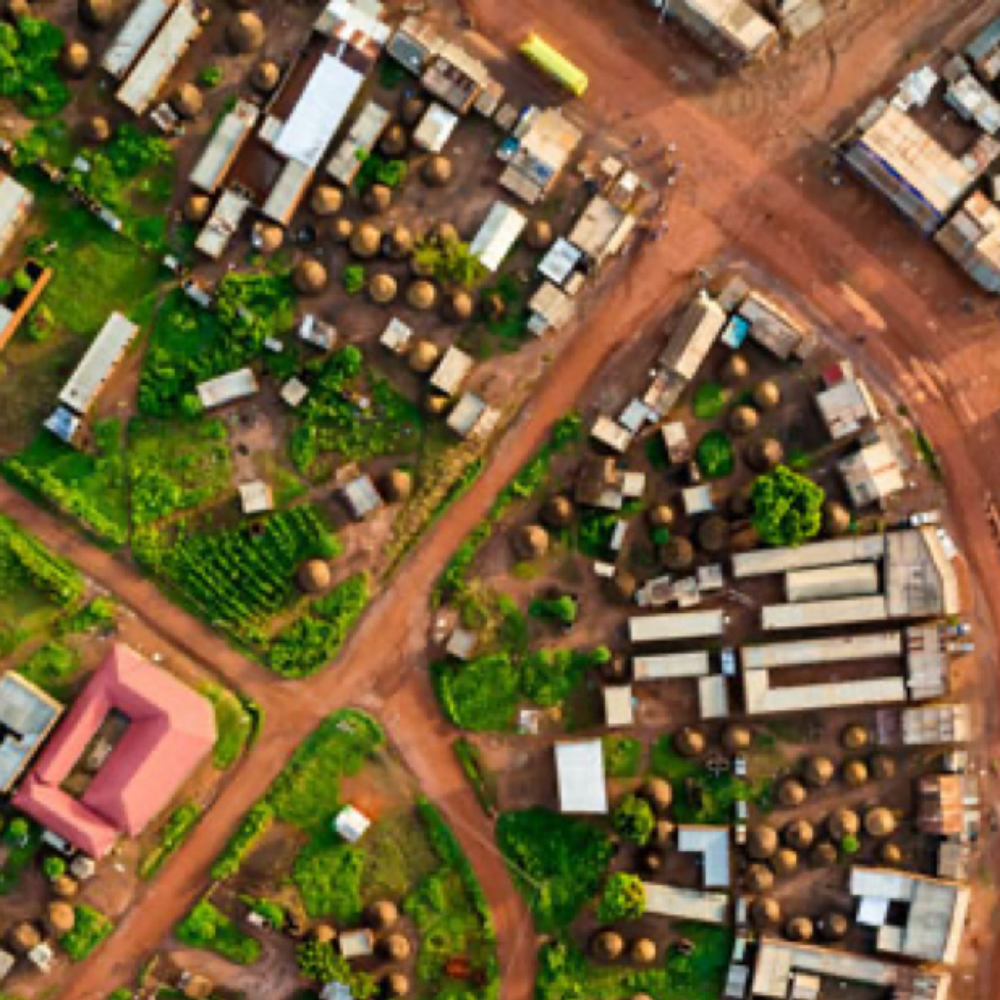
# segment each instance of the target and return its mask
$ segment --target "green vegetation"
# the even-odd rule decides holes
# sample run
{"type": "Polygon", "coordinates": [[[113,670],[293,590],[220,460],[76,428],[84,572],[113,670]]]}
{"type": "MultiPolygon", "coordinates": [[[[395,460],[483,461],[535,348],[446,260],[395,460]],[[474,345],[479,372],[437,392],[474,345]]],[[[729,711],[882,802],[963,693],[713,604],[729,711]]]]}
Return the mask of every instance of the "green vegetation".
{"type": "Polygon", "coordinates": [[[157,844],[142,861],[139,867],[140,878],[150,879],[161,869],[166,862],[181,846],[202,815],[201,807],[194,802],[186,802],[174,809],[159,832],[157,844]]]}
{"type": "Polygon", "coordinates": [[[198,81],[201,86],[210,89],[217,87],[222,81],[224,74],[222,69],[217,65],[211,64],[202,68],[198,75],[198,81]]]}
{"type": "Polygon", "coordinates": [[[939,457],[929,437],[921,429],[914,429],[912,433],[915,448],[920,459],[927,467],[933,477],[939,481],[943,479],[943,471],[939,457]]]}
{"type": "Polygon", "coordinates": [[[825,499],[825,491],[807,478],[784,466],[778,466],[773,472],[758,477],[753,486],[753,523],[763,542],[775,546],[797,546],[817,535],[822,527],[822,509],[825,499]]]}
{"type": "Polygon", "coordinates": [[[42,865],[43,874],[49,881],[53,881],[59,878],[65,874],[67,869],[66,861],[62,858],[56,855],[50,855],[44,858],[42,865]]]}
{"type": "Polygon", "coordinates": [[[536,599],[531,602],[528,609],[529,615],[539,619],[553,621],[566,628],[570,627],[577,621],[578,607],[575,599],[567,595],[563,595],[558,597],[549,599],[536,599]]]}
{"type": "Polygon", "coordinates": [[[598,894],[614,851],[607,834],[585,821],[539,808],[524,811],[503,814],[497,824],[497,842],[508,864],[515,882],[529,903],[538,931],[550,933],[569,926],[585,905],[598,894]]]}
{"type": "Polygon", "coordinates": [[[359,194],[364,194],[376,183],[392,189],[402,186],[408,176],[408,166],[405,160],[393,159],[387,160],[376,154],[369,154],[364,159],[354,183],[355,188],[359,194]]]}
{"type": "Polygon", "coordinates": [[[840,840],[840,848],[842,853],[847,856],[852,856],[857,853],[860,848],[860,843],[857,837],[848,833],[840,840]]]}
{"type": "Polygon", "coordinates": [[[577,688],[589,671],[610,661],[611,653],[605,646],[599,646],[590,651],[545,648],[531,652],[524,657],[522,664],[521,690],[524,696],[538,706],[548,708],[563,704],[577,688]]]}
{"type": "Polygon", "coordinates": [[[209,950],[236,964],[249,966],[260,957],[261,945],[255,938],[244,933],[208,900],[201,899],[192,909],[175,930],[178,939],[191,947],[209,950]]]}
{"type": "Polygon", "coordinates": [[[457,285],[469,290],[474,289],[484,281],[489,273],[476,256],[471,253],[469,244],[458,240],[444,240],[442,241],[424,241],[416,245],[413,257],[417,264],[426,273],[430,273],[444,285],[457,285]]]}
{"type": "Polygon", "coordinates": [[[308,915],[313,918],[330,916],[338,924],[354,924],[360,919],[362,910],[361,883],[364,861],[362,852],[343,841],[333,831],[324,831],[313,838],[298,855],[294,864],[293,879],[308,915]]]}
{"type": "Polygon", "coordinates": [[[253,912],[264,918],[272,928],[279,931],[284,929],[287,918],[286,912],[280,903],[264,898],[243,895],[239,898],[253,912]]]}
{"type": "Polygon", "coordinates": [[[702,474],[709,479],[716,479],[725,478],[733,473],[735,461],[735,453],[731,442],[727,434],[720,430],[712,430],[703,436],[696,447],[695,460],[702,474]]]}
{"type": "Polygon", "coordinates": [[[334,943],[309,940],[299,945],[296,951],[297,962],[299,970],[304,977],[322,984],[334,981],[348,985],[352,996],[358,1000],[368,1000],[376,994],[375,982],[370,975],[362,971],[355,971],[345,959],[339,955],[334,943]]]}
{"type": "Polygon", "coordinates": [[[494,775],[489,771],[477,746],[464,737],[459,737],[453,744],[453,749],[463,771],[469,781],[480,804],[487,815],[492,816],[497,808],[498,792],[494,775]]]}
{"type": "Polygon", "coordinates": [[[345,292],[349,295],[356,295],[363,291],[366,285],[367,281],[365,269],[363,265],[355,264],[346,266],[342,274],[342,286],[345,292]]]}
{"type": "Polygon", "coordinates": [[[274,817],[274,810],[266,799],[254,805],[243,818],[239,826],[220,855],[212,866],[211,873],[213,879],[221,881],[235,874],[239,869],[244,859],[269,829],[274,817]]]}
{"type": "Polygon", "coordinates": [[[629,795],[618,804],[613,815],[613,824],[616,832],[626,840],[640,846],[645,846],[656,827],[656,818],[648,800],[636,795],[629,795]]]}
{"type": "Polygon", "coordinates": [[[57,27],[47,21],[30,17],[17,19],[14,24],[0,23],[0,97],[12,99],[26,116],[33,118],[44,118],[57,114],[69,101],[69,90],[57,72],[58,60],[64,41],[64,35],[57,27]]]}
{"type": "Polygon", "coordinates": [[[640,772],[642,763],[643,745],[640,740],[630,737],[611,735],[603,737],[605,768],[606,775],[610,778],[624,779],[637,777],[640,772]]]}
{"type": "Polygon", "coordinates": [[[69,695],[74,681],[82,665],[80,654],[76,650],[56,641],[48,641],[38,648],[19,666],[18,671],[24,677],[55,698],[65,700],[69,695]]]}
{"type": "Polygon", "coordinates": [[[730,400],[730,392],[723,386],[714,382],[704,382],[699,385],[695,392],[692,407],[695,418],[702,420],[714,420],[722,415],[730,400]]]}
{"type": "Polygon", "coordinates": [[[128,536],[128,517],[125,487],[125,469],[120,421],[114,418],[93,423],[94,453],[75,449],[59,440],[47,430],[41,431],[25,451],[4,463],[3,473],[15,485],[32,495],[39,497],[72,519],[97,538],[115,545],[125,544],[128,536]]]}
{"type": "Polygon", "coordinates": [[[116,605],[111,598],[100,596],[94,598],[72,614],[62,617],[56,622],[54,630],[57,636],[66,636],[95,631],[107,628],[114,624],[116,617],[116,605]]]}
{"type": "Polygon", "coordinates": [[[213,750],[213,765],[220,770],[224,770],[231,766],[242,754],[252,734],[253,721],[250,713],[245,705],[235,693],[212,682],[205,682],[199,690],[212,703],[215,714],[216,730],[216,741],[213,750]]]}
{"type": "Polygon", "coordinates": [[[610,875],[606,881],[598,908],[598,919],[605,923],[613,923],[620,920],[639,918],[645,911],[645,890],[639,876],[623,872],[615,872],[610,875]]]}
{"type": "Polygon", "coordinates": [[[654,967],[638,969],[630,965],[593,965],[575,945],[561,940],[547,944],[541,949],[536,1000],[579,1000],[617,1000],[640,993],[647,994],[655,1000],[717,1000],[723,993],[733,942],[732,931],[699,924],[679,923],[671,929],[694,945],[691,956],[673,950],[654,967]]]}
{"type": "Polygon", "coordinates": [[[110,935],[114,926],[112,922],[105,914],[85,903],[74,906],[75,920],[74,927],[60,938],[60,944],[72,961],[83,961],[110,935]]]}

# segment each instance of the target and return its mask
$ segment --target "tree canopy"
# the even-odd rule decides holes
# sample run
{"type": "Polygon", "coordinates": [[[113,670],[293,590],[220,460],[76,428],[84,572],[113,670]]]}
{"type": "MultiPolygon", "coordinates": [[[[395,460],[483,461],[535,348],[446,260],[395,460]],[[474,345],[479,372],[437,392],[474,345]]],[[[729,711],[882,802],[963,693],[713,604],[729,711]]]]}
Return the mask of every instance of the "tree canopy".
{"type": "Polygon", "coordinates": [[[611,875],[605,884],[603,895],[598,908],[598,919],[604,923],[611,923],[619,920],[639,918],[645,911],[646,902],[644,886],[638,876],[622,872],[616,872],[611,875]]]}
{"type": "Polygon", "coordinates": [[[635,795],[629,795],[620,802],[614,813],[613,820],[615,829],[624,839],[643,847],[648,841],[656,825],[656,818],[650,805],[646,800],[635,795]]]}
{"type": "Polygon", "coordinates": [[[822,524],[822,509],[825,499],[825,491],[815,483],[785,466],[779,466],[770,473],[760,476],[754,484],[752,493],[753,511],[753,524],[763,541],[774,546],[797,546],[818,534],[822,524]]]}

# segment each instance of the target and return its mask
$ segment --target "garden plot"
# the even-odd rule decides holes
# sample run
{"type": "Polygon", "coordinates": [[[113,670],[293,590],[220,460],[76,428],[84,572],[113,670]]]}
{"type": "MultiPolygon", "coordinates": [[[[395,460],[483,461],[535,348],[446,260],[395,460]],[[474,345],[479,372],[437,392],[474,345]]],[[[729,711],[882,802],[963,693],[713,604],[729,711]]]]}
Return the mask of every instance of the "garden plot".
{"type": "Polygon", "coordinates": [[[355,995],[369,995],[373,989],[406,986],[415,996],[460,997],[469,993],[493,998],[498,986],[493,929],[471,867],[438,813],[421,798],[412,778],[385,744],[385,736],[374,720],[360,712],[345,710],[330,717],[300,746],[288,767],[247,815],[212,869],[213,885],[178,926],[146,973],[146,983],[174,987],[182,973],[209,974],[224,989],[289,992],[305,981],[321,984],[337,979],[350,984],[355,995]],[[214,961],[211,952],[228,960],[224,966],[214,961]]]}

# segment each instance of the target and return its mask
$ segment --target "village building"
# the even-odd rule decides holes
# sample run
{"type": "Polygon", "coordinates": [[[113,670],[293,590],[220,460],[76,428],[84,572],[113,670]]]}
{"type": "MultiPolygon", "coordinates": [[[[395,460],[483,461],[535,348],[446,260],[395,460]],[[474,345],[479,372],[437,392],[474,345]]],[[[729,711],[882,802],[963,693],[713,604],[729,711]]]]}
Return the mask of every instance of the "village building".
{"type": "Polygon", "coordinates": [[[975,190],[959,209],[938,231],[934,238],[939,247],[966,271],[981,288],[993,293],[1000,293],[1000,207],[983,192],[975,190]]]}
{"type": "Polygon", "coordinates": [[[1000,18],[992,21],[973,37],[964,50],[965,55],[972,65],[979,77],[989,83],[994,83],[1000,76],[1000,18]]]}
{"type": "Polygon", "coordinates": [[[930,746],[970,742],[972,734],[971,713],[968,705],[963,703],[949,703],[912,707],[905,709],[900,713],[898,721],[898,732],[900,740],[905,746],[930,746]]]}
{"type": "Polygon", "coordinates": [[[94,859],[105,856],[121,835],[136,837],[164,809],[197,766],[210,755],[217,734],[211,703],[168,673],[155,667],[124,644],[115,645],[61,722],[14,797],[17,808],[94,859]],[[100,736],[105,744],[93,775],[84,771],[84,791],[77,797],[65,789],[72,775],[78,774],[85,753],[100,736]]]}
{"type": "Polygon", "coordinates": [[[138,327],[119,313],[113,312],[96,337],[59,395],[59,402],[80,416],[85,416],[93,406],[105,386],[118,367],[139,331],[138,327]]]}
{"type": "Polygon", "coordinates": [[[336,328],[331,324],[320,319],[313,314],[306,314],[300,322],[298,329],[299,339],[323,351],[331,351],[336,345],[338,337],[336,328]]]}
{"type": "Polygon", "coordinates": [[[599,194],[594,196],[577,219],[566,238],[583,252],[595,268],[600,266],[606,259],[620,252],[635,228],[637,218],[628,211],[618,207],[604,195],[599,194]]]}
{"type": "Polygon", "coordinates": [[[527,218],[515,209],[505,203],[498,201],[493,204],[487,217],[470,244],[470,251],[490,273],[496,272],[510,253],[527,224],[527,218]]]}
{"type": "Polygon", "coordinates": [[[747,335],[783,362],[793,359],[805,360],[819,343],[816,333],[758,291],[750,291],[739,305],[738,313],[748,324],[747,335]]]}
{"type": "Polygon", "coordinates": [[[559,108],[549,108],[535,114],[526,129],[517,139],[517,145],[499,179],[500,185],[529,205],[534,205],[548,194],[582,140],[582,132],[565,117],[559,108]]]}
{"type": "Polygon", "coordinates": [[[36,754],[63,712],[63,706],[57,701],[17,672],[12,670],[0,677],[0,792],[8,794],[36,754]]]}
{"type": "Polygon", "coordinates": [[[371,819],[355,806],[348,804],[339,810],[334,820],[334,832],[350,844],[354,844],[360,841],[371,826],[371,819]]]}
{"type": "Polygon", "coordinates": [[[182,58],[202,30],[202,16],[193,0],[179,0],[168,15],[154,38],[135,64],[116,93],[117,100],[138,117],[143,115],[153,103],[182,58]]]}
{"type": "Polygon", "coordinates": [[[696,650],[687,652],[632,656],[632,674],[635,682],[653,681],[704,677],[711,673],[710,655],[706,650],[696,650]]]}
{"type": "Polygon", "coordinates": [[[722,611],[712,610],[706,611],[640,616],[631,616],[628,621],[629,640],[632,644],[665,642],[717,638],[723,635],[726,622],[722,611]]]}
{"type": "Polygon", "coordinates": [[[635,719],[633,693],[630,685],[613,685],[603,687],[603,696],[605,723],[609,728],[621,728],[633,725],[635,719]]]}
{"type": "Polygon", "coordinates": [[[256,515],[269,512],[274,509],[273,491],[267,483],[261,480],[255,480],[238,485],[238,490],[242,512],[246,515],[256,515]]]}
{"type": "Polygon", "coordinates": [[[920,776],[917,783],[918,795],[917,820],[920,831],[933,836],[946,837],[974,836],[979,826],[980,795],[977,775],[967,774],[929,774],[920,776]]]}
{"type": "Polygon", "coordinates": [[[634,432],[630,431],[612,418],[600,414],[595,420],[590,431],[590,438],[597,443],[611,450],[620,455],[624,455],[630,447],[635,436],[634,432]]]}
{"type": "Polygon", "coordinates": [[[195,249],[214,260],[219,259],[226,250],[239,229],[241,223],[251,205],[249,198],[238,190],[229,189],[224,191],[196,240],[195,249]]]}
{"type": "Polygon", "coordinates": [[[675,20],[708,51],[720,60],[737,64],[763,59],[776,49],[779,41],[777,30],[758,11],[745,0],[662,0],[659,4],[665,15],[675,20]]]}
{"type": "Polygon", "coordinates": [[[362,928],[341,933],[338,938],[338,948],[342,957],[349,960],[367,959],[375,953],[375,935],[370,929],[362,928]]]}
{"type": "Polygon", "coordinates": [[[259,107],[242,98],[222,118],[193,169],[189,179],[193,186],[209,194],[215,193],[224,181],[237,157],[256,126],[260,116],[259,107]]]}
{"type": "Polygon", "coordinates": [[[731,831],[728,826],[682,825],[677,826],[677,850],[682,853],[698,854],[702,885],[707,889],[729,888],[732,882],[731,831]]]}
{"type": "Polygon", "coordinates": [[[500,419],[500,411],[492,407],[474,393],[465,392],[447,417],[447,426],[462,438],[472,438],[482,440],[488,437],[496,427],[500,419]]]}
{"type": "Polygon", "coordinates": [[[327,166],[328,174],[346,188],[353,183],[364,161],[371,152],[391,120],[390,112],[374,101],[369,101],[362,110],[327,166]]]}
{"type": "Polygon", "coordinates": [[[837,465],[852,505],[856,508],[863,508],[875,505],[881,506],[892,497],[907,487],[896,451],[886,437],[876,431],[872,438],[855,451],[840,460],[837,465]]]}
{"type": "Polygon", "coordinates": [[[444,45],[444,41],[430,24],[413,15],[408,15],[400,24],[386,45],[387,54],[416,76],[421,76],[430,61],[444,45]]]}
{"type": "Polygon", "coordinates": [[[256,375],[250,368],[243,368],[206,381],[196,386],[196,392],[203,407],[207,410],[215,409],[256,395],[260,388],[256,375]]]}
{"type": "Polygon", "coordinates": [[[282,387],[279,395],[283,402],[291,408],[295,409],[299,408],[308,397],[310,391],[308,386],[301,380],[297,377],[293,375],[282,387]]]}
{"type": "MultiPolygon", "coordinates": [[[[28,217],[34,202],[34,197],[30,191],[6,173],[0,171],[0,257],[11,244],[15,236],[28,217]]],[[[0,329],[7,324],[0,323],[0,329]]]]}
{"type": "Polygon", "coordinates": [[[475,362],[472,357],[457,347],[449,346],[429,379],[429,384],[432,388],[449,397],[456,395],[473,370],[475,362]]]}
{"type": "Polygon", "coordinates": [[[536,336],[540,336],[550,330],[557,330],[566,325],[573,316],[576,308],[574,302],[565,292],[550,281],[543,281],[527,303],[530,314],[528,325],[529,332],[536,336]]]}
{"type": "Polygon", "coordinates": [[[561,812],[568,814],[605,815],[609,807],[605,775],[603,742],[599,739],[557,742],[555,746],[555,759],[560,808],[561,812]]]}
{"type": "Polygon", "coordinates": [[[177,0],[139,0],[104,54],[101,66],[115,80],[123,79],[140,54],[144,50],[167,17],[177,0]]]}
{"type": "Polygon", "coordinates": [[[865,380],[855,377],[852,365],[848,362],[840,362],[823,372],[824,389],[814,399],[829,434],[832,440],[841,440],[855,435],[879,422],[881,414],[865,380]]]}
{"type": "Polygon", "coordinates": [[[345,484],[342,489],[343,496],[353,518],[359,521],[364,520],[383,506],[383,500],[370,476],[363,473],[345,484]]]}
{"type": "Polygon", "coordinates": [[[458,126],[460,119],[452,112],[439,103],[432,103],[427,109],[413,132],[412,137],[413,144],[418,148],[431,153],[442,153],[458,126]]]}
{"type": "Polygon", "coordinates": [[[396,317],[392,317],[380,337],[380,344],[396,355],[402,355],[407,352],[411,344],[413,336],[412,327],[396,317]]]}
{"type": "Polygon", "coordinates": [[[490,74],[486,66],[467,52],[460,46],[450,42],[443,42],[431,56],[421,78],[421,84],[428,93],[454,111],[463,115],[469,112],[491,80],[490,74]]]}

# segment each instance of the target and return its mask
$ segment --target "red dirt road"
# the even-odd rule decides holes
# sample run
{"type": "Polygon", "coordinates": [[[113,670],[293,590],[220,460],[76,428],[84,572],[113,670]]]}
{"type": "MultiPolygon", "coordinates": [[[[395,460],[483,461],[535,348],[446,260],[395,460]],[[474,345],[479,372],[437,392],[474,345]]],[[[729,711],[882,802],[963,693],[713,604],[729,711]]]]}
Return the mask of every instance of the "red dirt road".
{"type": "Polygon", "coordinates": [[[830,129],[838,110],[867,96],[865,88],[891,68],[904,49],[944,15],[963,14],[971,4],[870,2],[866,32],[856,48],[819,63],[794,91],[782,92],[780,66],[754,74],[752,84],[761,103],[744,119],[731,113],[737,91],[727,82],[701,92],[675,85],[647,9],[622,3],[613,25],[597,4],[566,0],[481,0],[473,5],[481,30],[495,39],[517,42],[528,26],[536,27],[580,61],[591,75],[590,111],[612,121],[632,102],[634,130],[648,136],[639,159],[677,142],[684,171],[670,210],[671,236],[639,247],[632,268],[586,321],[502,443],[482,478],[450,514],[435,527],[370,611],[335,667],[307,681],[282,685],[234,653],[114,558],[87,545],[2,486],[2,508],[65,552],[163,631],[263,703],[268,721],[263,737],[195,834],[96,958],[84,967],[65,1000],[97,1000],[128,978],[197,896],[212,860],[245,810],[264,790],[310,727],[341,704],[358,703],[376,712],[386,723],[403,757],[451,822],[473,861],[493,908],[500,940],[504,1000],[527,1000],[533,990],[534,958],[529,918],[492,847],[492,833],[452,757],[450,728],[442,722],[424,671],[429,589],[454,547],[480,519],[498,490],[539,445],[552,421],[572,406],[612,350],[669,309],[699,266],[725,255],[757,261],[838,324],[846,346],[906,403],[937,446],[945,468],[959,535],[996,620],[1000,609],[1000,562],[982,515],[981,499],[987,488],[1000,496],[996,384],[1000,384],[999,331],[976,296],[971,315],[959,307],[969,288],[932,249],[849,181],[836,190],[815,175],[820,157],[810,135],[830,129]],[[869,333],[863,348],[852,341],[860,330],[869,333]]]}

